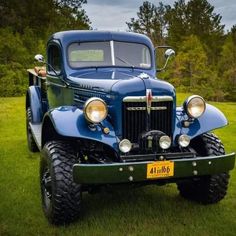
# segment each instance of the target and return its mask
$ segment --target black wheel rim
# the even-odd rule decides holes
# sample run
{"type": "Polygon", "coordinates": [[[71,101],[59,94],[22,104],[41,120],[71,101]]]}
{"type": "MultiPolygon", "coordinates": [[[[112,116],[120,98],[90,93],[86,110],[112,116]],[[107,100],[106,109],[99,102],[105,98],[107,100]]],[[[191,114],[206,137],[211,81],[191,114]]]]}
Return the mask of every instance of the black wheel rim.
{"type": "Polygon", "coordinates": [[[42,188],[43,202],[46,209],[48,209],[49,208],[51,204],[52,194],[52,187],[51,176],[49,170],[50,169],[45,169],[45,170],[42,176],[41,184],[42,188]]]}

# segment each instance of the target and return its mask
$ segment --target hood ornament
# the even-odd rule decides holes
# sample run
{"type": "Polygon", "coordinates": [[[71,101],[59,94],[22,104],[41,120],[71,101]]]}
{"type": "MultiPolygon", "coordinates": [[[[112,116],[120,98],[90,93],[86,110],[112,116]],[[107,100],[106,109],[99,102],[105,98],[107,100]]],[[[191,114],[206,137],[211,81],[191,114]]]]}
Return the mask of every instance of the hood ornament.
{"type": "Polygon", "coordinates": [[[152,90],[150,89],[146,89],[146,102],[147,106],[146,104],[147,108],[147,113],[150,114],[151,110],[151,104],[153,99],[152,94],[152,90]]]}
{"type": "Polygon", "coordinates": [[[137,76],[140,78],[143,79],[148,79],[149,77],[149,75],[143,72],[137,76]]]}

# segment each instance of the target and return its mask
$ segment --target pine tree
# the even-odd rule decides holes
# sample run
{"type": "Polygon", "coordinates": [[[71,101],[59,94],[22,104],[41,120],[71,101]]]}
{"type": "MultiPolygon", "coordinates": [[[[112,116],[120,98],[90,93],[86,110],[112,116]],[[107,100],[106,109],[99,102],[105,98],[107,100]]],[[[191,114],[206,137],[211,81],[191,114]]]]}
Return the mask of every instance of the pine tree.
{"type": "Polygon", "coordinates": [[[45,52],[46,41],[51,34],[57,31],[73,29],[90,29],[90,22],[81,6],[87,1],[85,0],[25,0],[23,1],[13,0],[7,1],[0,1],[0,96],[15,96],[24,95],[27,82],[26,77],[26,68],[32,66],[33,66],[33,59],[35,54],[45,52]]]}
{"type": "Polygon", "coordinates": [[[220,58],[218,69],[219,67],[219,77],[221,77],[224,82],[224,90],[226,93],[226,99],[231,100],[236,100],[236,25],[234,25],[228,35],[223,46],[223,49],[221,55],[221,60],[220,58]]]}
{"type": "Polygon", "coordinates": [[[175,2],[173,8],[168,9],[166,16],[168,23],[168,43],[173,46],[177,49],[186,36],[195,35],[198,37],[205,47],[209,55],[209,59],[211,63],[216,63],[219,59],[221,48],[224,38],[224,25],[221,24],[222,17],[218,14],[214,13],[214,7],[206,0],[191,0],[186,3],[184,0],[179,0],[175,2]]]}
{"type": "Polygon", "coordinates": [[[130,31],[145,34],[149,37],[150,37],[154,44],[155,45],[161,45],[165,43],[165,38],[167,31],[167,23],[165,17],[166,12],[169,7],[170,9],[170,6],[166,5],[164,5],[161,1],[157,7],[153,4],[147,1],[145,1],[141,7],[140,5],[139,11],[137,14],[138,19],[132,18],[131,17],[131,22],[126,22],[127,25],[130,31]]]}
{"type": "Polygon", "coordinates": [[[180,46],[179,52],[174,60],[170,69],[163,75],[166,80],[168,80],[176,86],[177,86],[179,90],[186,92],[200,94],[208,99],[221,100],[225,97],[222,89],[223,85],[213,68],[208,64],[208,58],[203,45],[196,35],[191,35],[186,37],[180,46]]]}

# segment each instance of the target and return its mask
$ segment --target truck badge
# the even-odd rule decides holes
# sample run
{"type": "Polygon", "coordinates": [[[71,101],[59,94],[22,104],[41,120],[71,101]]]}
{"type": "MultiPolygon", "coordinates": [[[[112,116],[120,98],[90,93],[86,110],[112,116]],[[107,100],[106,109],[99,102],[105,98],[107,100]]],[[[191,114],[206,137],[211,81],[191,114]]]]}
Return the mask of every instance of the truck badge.
{"type": "Polygon", "coordinates": [[[152,97],[153,99],[152,94],[152,90],[150,89],[146,89],[146,97],[147,111],[149,115],[150,113],[151,109],[152,97]]]}

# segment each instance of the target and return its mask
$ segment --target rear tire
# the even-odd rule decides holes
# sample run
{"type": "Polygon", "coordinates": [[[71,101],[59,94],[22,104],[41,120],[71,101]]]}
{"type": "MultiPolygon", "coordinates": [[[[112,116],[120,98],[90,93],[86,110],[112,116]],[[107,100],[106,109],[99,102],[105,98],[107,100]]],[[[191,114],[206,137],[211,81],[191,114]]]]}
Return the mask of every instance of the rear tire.
{"type": "MultiPolygon", "coordinates": [[[[205,204],[210,204],[217,203],[225,197],[227,190],[228,186],[229,178],[230,177],[228,173],[220,173],[213,175],[209,176],[205,176],[194,179],[184,181],[177,183],[178,188],[180,195],[187,199],[193,200],[205,204]]],[[[191,145],[197,153],[198,155],[211,156],[225,155],[224,147],[223,145],[216,135],[210,133],[206,133],[194,139],[191,145]]]]}
{"type": "Polygon", "coordinates": [[[30,127],[30,123],[32,120],[32,115],[30,107],[28,107],[26,111],[26,127],[27,139],[28,147],[31,152],[39,152],[39,150],[35,141],[33,137],[33,135],[30,127]]]}
{"type": "Polygon", "coordinates": [[[82,194],[81,189],[81,185],[77,184],[73,181],[72,172],[72,168],[75,163],[77,163],[77,159],[76,154],[73,150],[73,148],[70,144],[63,141],[53,141],[46,143],[42,151],[41,159],[40,164],[40,173],[41,191],[43,210],[50,223],[58,225],[69,223],[76,219],[79,216],[81,204],[81,198],[82,194]]]}

